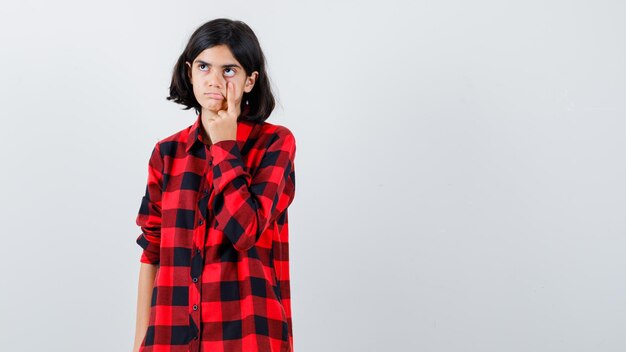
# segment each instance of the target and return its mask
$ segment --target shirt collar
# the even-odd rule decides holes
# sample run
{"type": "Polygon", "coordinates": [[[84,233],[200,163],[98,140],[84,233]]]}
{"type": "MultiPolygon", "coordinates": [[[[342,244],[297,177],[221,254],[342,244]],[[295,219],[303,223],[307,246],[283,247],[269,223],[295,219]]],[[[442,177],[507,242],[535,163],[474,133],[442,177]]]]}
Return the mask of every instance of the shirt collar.
{"type": "MultiPolygon", "coordinates": [[[[200,134],[201,124],[201,114],[198,114],[195,121],[191,126],[188,133],[187,142],[185,150],[188,154],[195,146],[205,144],[201,141],[202,135],[200,134]]],[[[240,118],[237,122],[237,134],[236,138],[239,149],[242,150],[244,145],[252,130],[254,123],[253,121],[243,120],[240,118]]]]}

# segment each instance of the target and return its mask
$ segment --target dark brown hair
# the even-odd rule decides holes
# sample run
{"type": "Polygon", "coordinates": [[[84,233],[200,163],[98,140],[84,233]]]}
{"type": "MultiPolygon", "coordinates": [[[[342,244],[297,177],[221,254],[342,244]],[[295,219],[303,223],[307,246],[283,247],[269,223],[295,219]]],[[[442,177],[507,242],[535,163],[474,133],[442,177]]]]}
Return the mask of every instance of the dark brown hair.
{"type": "Polygon", "coordinates": [[[259,122],[265,121],[269,117],[275,106],[275,100],[270,86],[270,82],[266,69],[266,60],[256,36],[250,27],[245,22],[223,18],[218,18],[205,23],[193,32],[183,52],[180,56],[174,68],[170,88],[170,94],[166,99],[185,106],[184,110],[195,109],[197,115],[201,110],[201,106],[195,98],[185,62],[193,62],[198,55],[206,49],[218,45],[225,44],[239,63],[243,66],[246,76],[255,71],[259,72],[253,89],[248,93],[243,93],[240,119],[259,122]],[[250,105],[245,105],[246,99],[250,105]]]}

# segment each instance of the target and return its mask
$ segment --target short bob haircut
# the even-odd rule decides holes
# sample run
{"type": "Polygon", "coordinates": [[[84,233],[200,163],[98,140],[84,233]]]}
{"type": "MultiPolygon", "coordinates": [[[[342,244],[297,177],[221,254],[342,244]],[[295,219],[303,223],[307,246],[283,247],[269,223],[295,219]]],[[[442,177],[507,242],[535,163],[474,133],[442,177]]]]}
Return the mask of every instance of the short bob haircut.
{"type": "Polygon", "coordinates": [[[226,44],[237,61],[243,66],[246,76],[255,71],[259,72],[253,88],[248,94],[244,92],[241,104],[241,115],[237,118],[255,122],[263,122],[269,117],[275,106],[275,100],[270,85],[270,81],[266,71],[266,60],[256,36],[250,27],[243,22],[224,18],[220,18],[209,21],[201,26],[192,34],[186,47],[180,56],[174,68],[170,88],[170,94],[166,99],[185,106],[184,110],[194,109],[198,115],[202,108],[194,96],[192,84],[189,79],[187,61],[192,63],[199,54],[206,49],[217,45],[226,44]],[[249,105],[244,105],[247,100],[249,105]]]}

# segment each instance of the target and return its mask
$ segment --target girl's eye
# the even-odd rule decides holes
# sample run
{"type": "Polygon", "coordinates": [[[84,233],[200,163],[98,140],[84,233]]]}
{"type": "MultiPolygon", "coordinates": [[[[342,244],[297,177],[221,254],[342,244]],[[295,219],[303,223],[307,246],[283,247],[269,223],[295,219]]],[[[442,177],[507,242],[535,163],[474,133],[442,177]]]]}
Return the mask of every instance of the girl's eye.
{"type": "MultiPolygon", "coordinates": [[[[229,77],[231,77],[235,75],[235,70],[231,68],[226,68],[224,71],[226,76],[229,77]],[[227,73],[228,72],[230,73],[227,73]]],[[[205,71],[206,70],[202,69],[208,65],[203,64],[199,64],[198,67],[201,71],[205,71]]]]}

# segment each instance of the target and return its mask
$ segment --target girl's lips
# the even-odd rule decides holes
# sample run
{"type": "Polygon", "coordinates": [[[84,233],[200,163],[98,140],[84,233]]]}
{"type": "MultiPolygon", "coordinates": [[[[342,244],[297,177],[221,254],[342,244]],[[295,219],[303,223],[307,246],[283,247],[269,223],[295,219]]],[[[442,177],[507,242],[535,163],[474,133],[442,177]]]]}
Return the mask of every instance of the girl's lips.
{"type": "Polygon", "coordinates": [[[223,98],[221,94],[215,93],[205,93],[205,95],[211,98],[216,99],[222,100],[223,98]]]}

